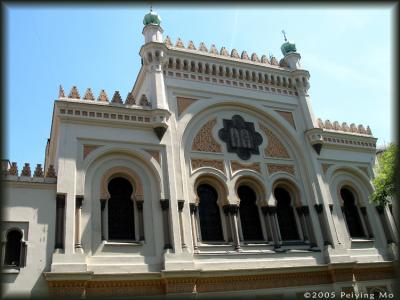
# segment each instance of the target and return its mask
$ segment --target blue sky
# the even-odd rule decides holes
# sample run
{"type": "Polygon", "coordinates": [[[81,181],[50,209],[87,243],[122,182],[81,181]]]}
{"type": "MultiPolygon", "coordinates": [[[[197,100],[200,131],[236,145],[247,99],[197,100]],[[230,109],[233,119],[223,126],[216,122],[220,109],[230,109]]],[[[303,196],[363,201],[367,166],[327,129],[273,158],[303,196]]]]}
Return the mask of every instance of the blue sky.
{"type": "MultiPolygon", "coordinates": [[[[240,54],[245,49],[249,55],[254,52],[259,56],[273,54],[279,60],[282,56],[280,49],[283,40],[281,29],[285,30],[289,39],[294,41],[301,56],[302,67],[310,72],[310,95],[315,116],[334,121],[369,125],[380,146],[395,140],[393,103],[394,25],[395,11],[394,4],[375,6],[287,6],[269,5],[233,6],[171,6],[158,4],[153,7],[161,17],[164,36],[169,35],[174,43],[179,36],[186,46],[191,39],[197,47],[202,40],[208,48],[212,43],[219,49],[223,46],[237,49],[240,54]]],[[[139,50],[144,40],[142,35],[143,17],[149,10],[148,6],[19,6],[7,5],[6,10],[6,64],[5,134],[6,142],[4,158],[17,162],[20,170],[26,161],[33,166],[44,161],[45,144],[50,133],[53,102],[58,96],[58,88],[61,83],[68,94],[73,85],[77,86],[82,96],[87,87],[93,88],[96,98],[101,88],[105,89],[110,98],[116,89],[124,99],[133,86],[140,67],[139,50]]]]}

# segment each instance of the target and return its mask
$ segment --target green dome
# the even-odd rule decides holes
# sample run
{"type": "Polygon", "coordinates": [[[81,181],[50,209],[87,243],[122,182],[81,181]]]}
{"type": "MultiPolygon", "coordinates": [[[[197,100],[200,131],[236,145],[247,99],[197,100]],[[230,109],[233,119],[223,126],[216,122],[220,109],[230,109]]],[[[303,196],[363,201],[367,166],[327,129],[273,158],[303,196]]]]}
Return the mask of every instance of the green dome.
{"type": "Polygon", "coordinates": [[[283,45],[282,43],[281,50],[283,55],[285,56],[290,53],[297,52],[295,43],[288,41],[286,41],[283,45]]]}
{"type": "Polygon", "coordinates": [[[154,11],[151,10],[148,14],[146,14],[143,20],[143,23],[145,26],[151,24],[156,25],[160,25],[161,21],[161,19],[159,15],[154,11]]]}

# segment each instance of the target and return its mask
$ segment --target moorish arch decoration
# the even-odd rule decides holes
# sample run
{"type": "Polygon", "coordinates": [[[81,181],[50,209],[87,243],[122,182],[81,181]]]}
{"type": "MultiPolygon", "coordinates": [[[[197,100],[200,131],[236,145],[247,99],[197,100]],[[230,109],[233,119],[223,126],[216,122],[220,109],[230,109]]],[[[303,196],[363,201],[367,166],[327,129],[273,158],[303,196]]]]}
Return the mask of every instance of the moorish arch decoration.
{"type": "Polygon", "coordinates": [[[199,99],[190,98],[186,97],[176,97],[178,112],[178,117],[191,105],[199,99]]]}
{"type": "Polygon", "coordinates": [[[140,178],[137,173],[126,167],[121,166],[115,167],[110,169],[103,174],[101,181],[101,199],[108,199],[110,196],[108,190],[108,182],[114,178],[121,177],[127,179],[132,185],[134,189],[134,197],[136,201],[143,201],[144,199],[143,186],[140,178]]]}
{"type": "Polygon", "coordinates": [[[219,135],[220,139],[226,143],[227,147],[227,151],[231,153],[236,153],[240,158],[244,160],[248,160],[251,156],[251,154],[259,154],[259,146],[263,140],[261,134],[255,131],[254,124],[250,122],[245,122],[243,118],[239,115],[234,115],[231,120],[223,119],[223,128],[219,130],[219,135]]]}
{"type": "Polygon", "coordinates": [[[290,157],[286,148],[285,147],[276,135],[269,129],[263,125],[259,124],[260,129],[262,130],[267,137],[267,146],[264,151],[266,156],[270,157],[279,158],[290,158],[290,157]]]}
{"type": "Polygon", "coordinates": [[[195,137],[192,144],[192,151],[211,152],[220,153],[221,151],[221,147],[214,138],[212,134],[212,130],[218,121],[215,118],[211,120],[204,124],[195,137]]]}

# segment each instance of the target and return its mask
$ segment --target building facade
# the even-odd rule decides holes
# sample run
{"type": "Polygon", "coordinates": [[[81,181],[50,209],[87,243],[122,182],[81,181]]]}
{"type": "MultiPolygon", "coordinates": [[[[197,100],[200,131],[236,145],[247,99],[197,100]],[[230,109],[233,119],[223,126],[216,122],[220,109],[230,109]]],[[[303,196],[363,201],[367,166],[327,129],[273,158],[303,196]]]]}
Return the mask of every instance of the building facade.
{"type": "Polygon", "coordinates": [[[124,296],[176,296],[204,298],[228,295],[232,297],[302,296],[306,290],[332,293],[393,293],[394,261],[397,257],[397,229],[390,209],[373,206],[367,198],[373,190],[371,182],[377,142],[369,128],[359,125],[325,121],[315,118],[308,93],[310,73],[300,67],[300,55],[293,43],[286,40],[282,47],[283,58],[278,62],[276,58],[231,51],[201,44],[197,47],[190,41],[186,47],[179,38],[174,45],[168,36],[164,39],[159,16],[152,10],[144,19],[144,43],[140,50],[142,65],[132,90],[124,102],[117,91],[110,98],[103,89],[97,98],[89,88],[82,97],[75,86],[67,95],[62,88],[54,105],[50,137],[46,146],[44,166],[38,165],[32,172],[28,163],[19,171],[16,163],[3,162],[5,197],[2,222],[2,267],[4,296],[72,295],[88,297],[101,295],[124,296]]]}

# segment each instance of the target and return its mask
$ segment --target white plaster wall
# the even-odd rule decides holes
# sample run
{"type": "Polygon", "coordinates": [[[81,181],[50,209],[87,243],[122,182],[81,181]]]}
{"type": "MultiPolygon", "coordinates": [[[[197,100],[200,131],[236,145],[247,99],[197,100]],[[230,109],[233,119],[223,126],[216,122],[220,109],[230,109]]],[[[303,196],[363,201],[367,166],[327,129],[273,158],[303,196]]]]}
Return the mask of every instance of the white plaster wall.
{"type": "Polygon", "coordinates": [[[3,204],[3,219],[6,225],[8,221],[21,222],[28,222],[28,233],[24,232],[24,241],[27,233],[27,248],[26,267],[20,268],[19,273],[14,274],[6,273],[2,273],[3,291],[3,296],[16,295],[30,296],[47,295],[47,283],[41,272],[50,271],[51,257],[54,249],[55,239],[56,192],[56,184],[43,184],[37,183],[33,184],[15,183],[6,183],[3,204]]]}

